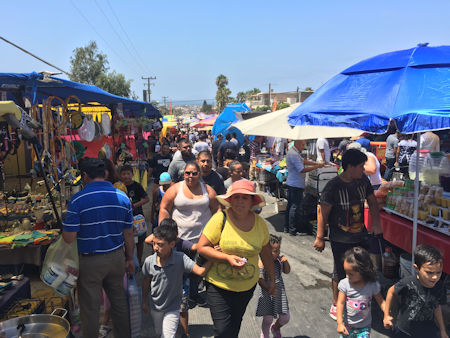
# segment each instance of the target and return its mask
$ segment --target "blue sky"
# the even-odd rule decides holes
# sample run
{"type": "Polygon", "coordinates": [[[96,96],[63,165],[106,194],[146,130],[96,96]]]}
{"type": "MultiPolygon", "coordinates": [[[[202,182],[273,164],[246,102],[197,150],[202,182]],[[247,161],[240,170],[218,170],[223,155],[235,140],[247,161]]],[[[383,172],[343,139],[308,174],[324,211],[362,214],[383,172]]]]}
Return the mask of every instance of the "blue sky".
{"type": "MultiPolygon", "coordinates": [[[[111,69],[124,74],[127,79],[133,79],[132,88],[141,98],[144,81],[140,77],[150,75],[158,77],[152,89],[152,99],[161,100],[163,95],[174,101],[183,100],[211,99],[215,97],[215,78],[221,73],[227,76],[232,95],[256,87],[267,92],[269,81],[275,91],[287,91],[310,86],[316,89],[334,75],[360,60],[385,52],[413,47],[420,42],[428,42],[432,45],[450,45],[450,1],[387,0],[371,1],[244,1],[194,1],[190,1],[44,0],[34,1],[2,1],[2,27],[0,35],[6,38],[65,70],[70,71],[70,57],[74,49],[95,40],[100,50],[108,55],[111,69]],[[116,16],[138,52],[131,47],[118,22],[116,16]],[[128,47],[123,46],[119,34],[128,47]],[[89,20],[90,26],[79,12],[89,20]]],[[[0,72],[26,72],[52,69],[0,40],[1,59],[0,72]]]]}

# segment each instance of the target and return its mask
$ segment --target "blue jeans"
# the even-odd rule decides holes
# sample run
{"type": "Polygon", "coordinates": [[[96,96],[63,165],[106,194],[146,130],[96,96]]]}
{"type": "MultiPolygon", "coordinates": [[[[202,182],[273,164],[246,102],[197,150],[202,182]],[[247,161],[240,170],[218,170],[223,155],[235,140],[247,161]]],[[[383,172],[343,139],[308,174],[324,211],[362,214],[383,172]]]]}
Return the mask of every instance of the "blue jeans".
{"type": "Polygon", "coordinates": [[[304,189],[302,188],[293,187],[288,185],[288,201],[287,208],[285,212],[285,231],[295,235],[297,231],[295,219],[295,212],[298,207],[299,209],[302,200],[303,194],[304,189]]]}
{"type": "Polygon", "coordinates": [[[384,178],[386,181],[390,181],[391,180],[394,169],[394,165],[396,160],[396,158],[386,158],[386,170],[384,174],[384,178]]]}

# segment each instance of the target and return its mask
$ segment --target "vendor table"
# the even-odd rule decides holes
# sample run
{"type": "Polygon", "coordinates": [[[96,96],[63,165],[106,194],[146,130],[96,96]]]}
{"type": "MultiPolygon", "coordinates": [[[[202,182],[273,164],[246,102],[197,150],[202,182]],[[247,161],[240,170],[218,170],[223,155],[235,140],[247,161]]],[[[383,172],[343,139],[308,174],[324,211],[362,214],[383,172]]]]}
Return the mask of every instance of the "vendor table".
{"type": "MultiPolygon", "coordinates": [[[[410,253],[412,250],[412,234],[413,226],[412,222],[399,216],[388,213],[384,211],[380,211],[380,215],[381,225],[383,229],[383,235],[384,239],[393,244],[410,253]]],[[[450,237],[418,224],[417,235],[417,244],[429,244],[439,249],[442,253],[444,257],[443,270],[445,273],[450,274],[450,237]]]]}
{"type": "Polygon", "coordinates": [[[34,246],[18,247],[13,249],[9,248],[0,248],[0,265],[8,265],[29,264],[33,265],[40,266],[42,262],[42,251],[49,246],[47,245],[32,245],[34,246]]]}
{"type": "Polygon", "coordinates": [[[21,281],[14,282],[15,285],[1,294],[0,295],[0,315],[6,314],[6,313],[14,304],[16,300],[23,299],[27,299],[31,298],[30,280],[25,276],[21,281]]]}

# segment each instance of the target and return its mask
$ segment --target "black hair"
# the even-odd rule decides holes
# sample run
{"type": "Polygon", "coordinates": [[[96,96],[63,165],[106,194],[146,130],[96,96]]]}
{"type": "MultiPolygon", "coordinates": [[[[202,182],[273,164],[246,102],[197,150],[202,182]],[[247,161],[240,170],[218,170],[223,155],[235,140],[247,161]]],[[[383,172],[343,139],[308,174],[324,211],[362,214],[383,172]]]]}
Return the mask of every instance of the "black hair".
{"type": "Polygon", "coordinates": [[[195,166],[198,171],[200,172],[200,168],[197,162],[193,161],[190,161],[186,163],[185,169],[189,166],[195,166]]]}
{"type": "Polygon", "coordinates": [[[212,155],[210,151],[208,150],[202,150],[204,151],[200,151],[197,155],[197,159],[199,159],[201,155],[204,155],[210,157],[212,160],[212,155]]]}
{"type": "Polygon", "coordinates": [[[173,224],[166,222],[168,223],[164,223],[164,219],[159,226],[154,229],[153,234],[155,238],[161,239],[170,243],[177,240],[177,228],[174,227],[173,224]]]}
{"type": "Polygon", "coordinates": [[[105,165],[103,161],[103,160],[96,158],[91,158],[88,157],[81,159],[79,164],[80,170],[83,174],[83,172],[87,174],[87,176],[91,179],[103,178],[104,179],[106,174],[105,169],[105,165]]]}
{"type": "Polygon", "coordinates": [[[349,165],[351,165],[355,167],[367,161],[367,157],[364,153],[357,149],[348,149],[344,154],[342,158],[342,166],[344,170],[345,171],[349,165]]]}
{"type": "Polygon", "coordinates": [[[113,184],[117,182],[118,181],[115,167],[112,161],[108,159],[103,159],[103,161],[105,165],[105,169],[108,173],[108,177],[105,179],[113,184]]]}
{"type": "Polygon", "coordinates": [[[231,140],[231,136],[228,132],[225,136],[225,138],[228,142],[229,141],[231,140]]]}
{"type": "Polygon", "coordinates": [[[176,221],[171,218],[165,218],[160,222],[160,226],[164,225],[165,226],[169,226],[175,229],[175,230],[178,234],[178,226],[176,222],[176,221]]]}
{"type": "Polygon", "coordinates": [[[269,238],[269,242],[271,245],[276,244],[281,244],[282,238],[281,236],[277,236],[272,234],[270,234],[269,238]]]}
{"type": "Polygon", "coordinates": [[[361,247],[353,247],[345,252],[344,259],[346,261],[354,266],[354,270],[360,273],[362,277],[365,282],[375,282],[377,279],[376,271],[371,259],[368,251],[361,247]]]}
{"type": "Polygon", "coordinates": [[[247,162],[241,162],[241,164],[243,168],[244,172],[245,171],[249,170],[250,166],[251,165],[247,162]]]}
{"type": "Polygon", "coordinates": [[[125,164],[121,166],[119,171],[121,175],[122,172],[128,171],[132,173],[133,173],[133,167],[131,165],[125,164]]]}
{"type": "Polygon", "coordinates": [[[234,131],[232,134],[233,139],[234,138],[238,137],[237,136],[237,135],[234,131]]]}
{"type": "Polygon", "coordinates": [[[228,167],[230,171],[234,171],[236,166],[240,165],[241,163],[238,161],[236,160],[232,162],[228,165],[228,167]]]}
{"type": "Polygon", "coordinates": [[[178,142],[178,143],[181,147],[181,143],[185,143],[190,144],[190,141],[188,139],[184,138],[180,138],[178,142]]]}
{"type": "Polygon", "coordinates": [[[420,267],[424,264],[428,263],[432,265],[443,262],[443,256],[441,252],[436,248],[430,245],[424,244],[422,244],[417,246],[414,252],[414,261],[418,268],[420,269],[420,267]]]}
{"type": "Polygon", "coordinates": [[[223,138],[223,134],[219,133],[217,136],[217,138],[223,138]]]}
{"type": "Polygon", "coordinates": [[[226,149],[224,154],[223,156],[225,160],[235,160],[237,157],[237,153],[232,149],[226,149]]]}
{"type": "Polygon", "coordinates": [[[201,134],[199,137],[199,138],[201,141],[205,141],[207,137],[205,134],[201,134]]]}

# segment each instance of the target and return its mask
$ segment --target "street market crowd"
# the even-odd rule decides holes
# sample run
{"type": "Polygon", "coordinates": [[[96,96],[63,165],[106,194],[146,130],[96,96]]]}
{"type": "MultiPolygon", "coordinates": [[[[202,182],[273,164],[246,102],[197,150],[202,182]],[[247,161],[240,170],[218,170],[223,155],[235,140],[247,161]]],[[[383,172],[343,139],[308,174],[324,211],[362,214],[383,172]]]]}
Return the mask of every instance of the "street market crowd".
{"type": "MultiPolygon", "coordinates": [[[[387,141],[385,154],[386,168],[383,177],[379,159],[371,152],[370,135],[363,134],[359,138],[330,141],[320,137],[311,145],[315,160],[304,157],[307,140],[290,140],[275,138],[271,144],[264,137],[241,137],[233,133],[213,136],[210,132],[179,130],[165,137],[153,133],[149,140],[148,174],[152,179],[150,218],[144,218],[143,206],[150,202],[146,189],[133,179],[135,170],[128,155],[121,156],[119,166],[106,159],[86,158],[80,163],[84,188],[72,197],[63,226],[63,239],[69,243],[77,241],[80,260],[77,290],[79,298],[82,337],[106,337],[111,330],[116,338],[130,337],[133,318],[130,314],[124,286],[124,277],[142,273],[141,311],[152,316],[156,336],[174,337],[180,324],[183,337],[189,337],[189,309],[196,305],[209,307],[216,337],[238,337],[243,316],[255,290],[259,296],[255,316],[261,317],[261,337],[282,337],[281,330],[290,320],[288,296],[284,286],[283,275],[291,272],[288,256],[282,254],[282,237],[298,235],[297,216],[301,208],[307,172],[334,165],[340,174],[327,183],[321,195],[314,246],[319,253],[323,251],[327,238],[333,254],[332,294],[329,314],[337,323],[337,334],[343,337],[369,337],[372,325],[371,310],[372,298],[378,303],[384,314],[383,324],[396,337],[447,337],[441,307],[447,300],[442,278],[443,255],[430,245],[419,245],[414,253],[416,275],[405,277],[391,287],[384,299],[370,253],[380,253],[376,244],[383,238],[378,205],[374,192],[383,182],[397,175],[407,178],[409,161],[417,145],[412,136],[399,134],[393,127],[383,138],[387,141]],[[265,203],[264,194],[257,189],[258,174],[255,164],[260,153],[270,153],[275,160],[286,157],[287,177],[287,209],[285,213],[284,234],[270,233],[264,220],[259,214],[265,203]],[[370,232],[364,226],[364,204],[368,205],[373,223],[370,232]],[[151,246],[153,254],[143,257],[145,244],[151,246]],[[392,310],[394,302],[400,303],[394,319],[392,310]],[[103,304],[105,317],[100,318],[100,308],[103,304]],[[206,287],[206,298],[198,291],[206,287]]],[[[439,138],[430,131],[421,136],[421,148],[439,152],[439,138]]]]}

